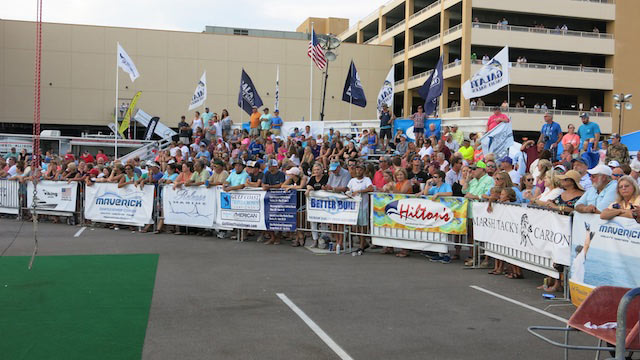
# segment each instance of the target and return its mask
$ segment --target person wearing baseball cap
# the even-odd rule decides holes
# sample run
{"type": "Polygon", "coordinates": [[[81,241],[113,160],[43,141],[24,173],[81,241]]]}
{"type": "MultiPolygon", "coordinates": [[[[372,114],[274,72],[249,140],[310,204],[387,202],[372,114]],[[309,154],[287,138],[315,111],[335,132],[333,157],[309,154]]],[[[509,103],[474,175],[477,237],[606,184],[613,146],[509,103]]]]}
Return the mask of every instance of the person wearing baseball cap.
{"type": "Polygon", "coordinates": [[[590,121],[588,113],[584,112],[580,115],[583,124],[579,127],[577,132],[580,137],[581,148],[585,151],[587,150],[587,147],[590,142],[598,143],[600,138],[601,131],[599,125],[590,121]]]}
{"type": "Polygon", "coordinates": [[[586,191],[576,203],[575,210],[581,213],[593,213],[598,214],[616,200],[617,181],[612,180],[612,171],[610,167],[600,164],[587,171],[591,175],[592,187],[586,191]]]}
{"type": "Polygon", "coordinates": [[[500,169],[508,173],[511,179],[514,184],[518,185],[520,184],[521,174],[513,168],[513,161],[511,157],[507,156],[506,156],[501,159],[500,160],[500,169]]]}
{"type": "Polygon", "coordinates": [[[637,181],[639,185],[640,183],[640,162],[633,162],[630,167],[631,169],[631,171],[630,176],[637,181]]]}
{"type": "Polygon", "coordinates": [[[245,166],[244,162],[240,159],[235,159],[233,163],[234,165],[234,169],[229,175],[225,181],[223,188],[224,192],[229,191],[244,189],[246,181],[249,175],[245,170],[245,166]]]}
{"type": "Polygon", "coordinates": [[[611,136],[611,143],[608,147],[605,159],[605,162],[608,163],[611,161],[616,161],[620,164],[630,164],[630,157],[629,152],[627,146],[621,143],[621,138],[619,134],[613,133],[611,136]]]}
{"type": "Polygon", "coordinates": [[[212,162],[213,164],[213,171],[211,175],[208,180],[207,187],[222,185],[224,185],[225,180],[228,178],[229,174],[225,169],[225,163],[220,159],[216,159],[212,162]]]}
{"type": "Polygon", "coordinates": [[[494,179],[487,175],[486,170],[487,166],[483,161],[479,161],[470,166],[471,171],[468,176],[462,189],[462,193],[465,194],[465,198],[473,200],[480,200],[483,194],[486,194],[494,185],[494,179]]]}

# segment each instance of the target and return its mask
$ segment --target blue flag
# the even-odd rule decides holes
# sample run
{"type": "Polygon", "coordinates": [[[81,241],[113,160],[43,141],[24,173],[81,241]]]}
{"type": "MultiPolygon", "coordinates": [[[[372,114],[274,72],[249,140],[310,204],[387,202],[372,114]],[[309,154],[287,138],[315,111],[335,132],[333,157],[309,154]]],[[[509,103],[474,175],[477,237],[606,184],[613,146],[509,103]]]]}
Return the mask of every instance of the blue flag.
{"type": "Polygon", "coordinates": [[[251,115],[253,106],[259,107],[263,105],[263,103],[251,79],[246,72],[242,69],[241,81],[239,93],[238,98],[238,106],[242,108],[246,112],[251,115]]]}
{"type": "Polygon", "coordinates": [[[366,103],[367,105],[365,94],[357,71],[355,65],[353,61],[351,61],[350,69],[345,83],[342,100],[353,104],[362,107],[366,107],[366,103]]]}
{"type": "Polygon", "coordinates": [[[443,57],[441,56],[433,72],[428,78],[423,85],[418,91],[420,95],[425,101],[424,106],[424,110],[427,115],[431,115],[435,111],[437,104],[438,99],[441,94],[442,96],[443,88],[443,57]]]}

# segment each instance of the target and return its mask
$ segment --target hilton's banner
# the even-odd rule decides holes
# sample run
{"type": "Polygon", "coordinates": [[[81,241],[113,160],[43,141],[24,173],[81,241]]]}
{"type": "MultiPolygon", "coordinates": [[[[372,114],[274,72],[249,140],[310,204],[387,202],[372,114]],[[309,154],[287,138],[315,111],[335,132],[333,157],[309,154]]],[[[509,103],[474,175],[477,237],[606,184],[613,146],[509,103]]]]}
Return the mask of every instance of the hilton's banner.
{"type": "Polygon", "coordinates": [[[228,192],[220,191],[217,204],[216,221],[221,226],[233,228],[263,230],[292,231],[296,230],[296,191],[274,190],[269,191],[255,190],[241,190],[228,192]]]}
{"type": "Polygon", "coordinates": [[[569,265],[569,249],[571,237],[570,217],[550,211],[511,205],[499,204],[492,204],[492,211],[488,211],[488,202],[473,202],[473,228],[474,240],[485,242],[502,246],[528,254],[549,258],[556,264],[569,265]]]}
{"type": "Polygon", "coordinates": [[[117,184],[109,183],[95,183],[94,185],[86,187],[85,196],[85,218],[93,221],[120,224],[138,226],[152,223],[152,218],[154,198],[154,187],[150,185],[146,185],[143,189],[132,185],[128,185],[119,189],[117,184]]]}
{"type": "Polygon", "coordinates": [[[204,186],[195,186],[178,188],[174,190],[172,185],[167,185],[162,188],[163,194],[162,199],[165,224],[187,226],[203,228],[212,228],[214,224],[216,207],[216,188],[212,187],[208,188],[204,186]]]}
{"type": "MultiPolygon", "coordinates": [[[[78,184],[77,182],[68,183],[65,181],[45,181],[38,182],[35,200],[37,210],[44,210],[64,212],[74,212],[76,209],[76,199],[78,184]]],[[[29,182],[27,188],[27,207],[31,208],[33,203],[33,194],[34,186],[32,182],[29,182]]]]}
{"type": "Polygon", "coordinates": [[[455,234],[466,234],[468,200],[461,198],[447,197],[438,199],[434,201],[425,197],[397,194],[371,193],[372,208],[371,217],[373,244],[381,246],[387,246],[443,253],[447,252],[448,247],[446,243],[455,241],[455,234]]]}
{"type": "Polygon", "coordinates": [[[356,225],[360,206],[362,201],[361,197],[349,197],[343,194],[324,191],[312,191],[307,198],[306,206],[307,210],[307,220],[313,222],[352,225],[356,225]]]}
{"type": "Polygon", "coordinates": [[[609,220],[601,220],[599,215],[575,213],[573,220],[570,275],[569,280],[572,301],[577,307],[595,287],[604,285],[634,288],[640,286],[640,224],[629,218],[619,217],[609,220]]]}

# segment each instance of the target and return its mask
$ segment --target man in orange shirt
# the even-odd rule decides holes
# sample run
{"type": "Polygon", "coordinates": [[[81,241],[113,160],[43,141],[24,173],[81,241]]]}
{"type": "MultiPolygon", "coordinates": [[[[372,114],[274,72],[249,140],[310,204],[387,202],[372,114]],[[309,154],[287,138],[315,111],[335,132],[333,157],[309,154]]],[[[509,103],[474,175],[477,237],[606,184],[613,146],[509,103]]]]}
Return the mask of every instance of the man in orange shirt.
{"type": "Polygon", "coordinates": [[[494,110],[494,114],[489,117],[487,125],[487,133],[498,125],[503,122],[510,122],[510,120],[507,115],[503,114],[501,111],[500,107],[495,107],[494,110]]]}
{"type": "Polygon", "coordinates": [[[258,107],[254,106],[252,108],[252,113],[250,116],[250,136],[259,136],[260,134],[260,119],[261,115],[258,111],[258,107]]]}

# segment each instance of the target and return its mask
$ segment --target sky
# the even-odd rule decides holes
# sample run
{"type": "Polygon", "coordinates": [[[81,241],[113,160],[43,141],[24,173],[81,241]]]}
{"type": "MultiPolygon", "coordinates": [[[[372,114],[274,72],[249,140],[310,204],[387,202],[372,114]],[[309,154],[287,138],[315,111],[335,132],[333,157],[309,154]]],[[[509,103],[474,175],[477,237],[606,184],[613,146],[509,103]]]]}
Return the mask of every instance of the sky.
{"type": "MultiPolygon", "coordinates": [[[[206,25],[232,27],[293,31],[308,17],[332,17],[349,18],[351,26],[383,4],[386,0],[326,0],[322,1],[304,0],[276,0],[272,1],[256,0],[153,0],[43,0],[43,22],[49,22],[171,30],[202,32],[206,25]]],[[[0,18],[16,20],[36,20],[36,0],[0,0],[0,18]]]]}

